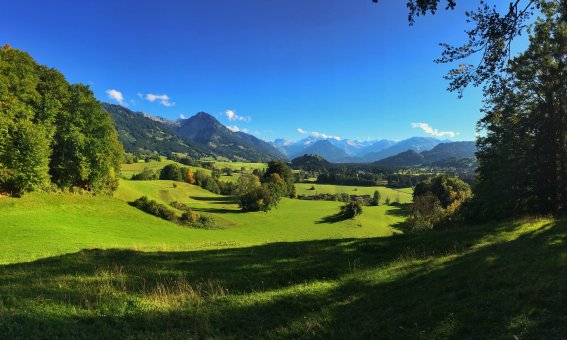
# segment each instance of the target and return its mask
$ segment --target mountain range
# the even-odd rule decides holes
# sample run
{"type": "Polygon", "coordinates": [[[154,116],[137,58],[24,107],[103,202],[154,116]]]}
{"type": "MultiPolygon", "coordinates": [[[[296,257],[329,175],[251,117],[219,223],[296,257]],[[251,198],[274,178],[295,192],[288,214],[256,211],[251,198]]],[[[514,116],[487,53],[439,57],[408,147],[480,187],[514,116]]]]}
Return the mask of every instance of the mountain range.
{"type": "Polygon", "coordinates": [[[387,167],[398,167],[415,166],[435,163],[440,161],[466,159],[471,159],[475,157],[475,153],[477,150],[475,142],[452,142],[448,143],[443,143],[436,145],[433,149],[419,153],[411,149],[390,157],[374,162],[374,164],[387,167]]]}
{"type": "Polygon", "coordinates": [[[174,121],[141,112],[135,112],[118,105],[103,103],[103,108],[112,115],[119,137],[127,152],[136,153],[157,152],[164,155],[173,152],[187,153],[190,157],[199,158],[205,156],[221,156],[236,161],[264,162],[275,159],[285,159],[290,160],[308,154],[318,155],[333,163],[372,163],[384,160],[383,165],[399,164],[403,166],[422,164],[452,158],[460,158],[473,157],[476,150],[474,142],[457,142],[445,141],[430,137],[413,137],[399,141],[388,140],[362,141],[334,138],[325,138],[312,136],[293,142],[278,138],[272,142],[267,142],[247,133],[232,131],[208,113],[200,112],[187,119],[181,119],[174,121]]]}
{"type": "Polygon", "coordinates": [[[310,137],[294,142],[286,141],[281,139],[275,140],[272,144],[282,152],[286,156],[291,159],[307,154],[317,154],[330,161],[336,163],[368,163],[375,162],[398,154],[411,149],[417,153],[430,150],[442,143],[451,143],[451,141],[438,139],[430,137],[413,137],[399,141],[394,141],[385,139],[376,141],[357,141],[345,139],[339,139],[315,137],[310,137]]]}

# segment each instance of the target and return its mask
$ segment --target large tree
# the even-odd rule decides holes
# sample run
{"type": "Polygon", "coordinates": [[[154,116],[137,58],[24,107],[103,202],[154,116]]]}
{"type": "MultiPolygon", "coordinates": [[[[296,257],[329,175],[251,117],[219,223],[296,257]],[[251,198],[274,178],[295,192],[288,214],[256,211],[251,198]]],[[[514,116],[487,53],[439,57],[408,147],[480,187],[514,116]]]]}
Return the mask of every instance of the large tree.
{"type": "Polygon", "coordinates": [[[50,181],[61,188],[78,187],[98,193],[110,193],[117,187],[117,175],[123,151],[110,116],[105,112],[88,87],[80,84],[70,85],[58,71],[38,64],[26,53],[6,45],[0,49],[0,191],[17,195],[48,186],[50,181]]]}
{"type": "Polygon", "coordinates": [[[532,29],[528,49],[510,62],[505,74],[498,79],[497,86],[492,86],[486,91],[487,99],[486,115],[479,124],[482,134],[478,141],[479,151],[479,171],[476,200],[488,216],[511,216],[523,213],[552,214],[563,214],[567,212],[567,8],[564,1],[550,1],[542,3],[543,18],[537,20],[532,29]]]}

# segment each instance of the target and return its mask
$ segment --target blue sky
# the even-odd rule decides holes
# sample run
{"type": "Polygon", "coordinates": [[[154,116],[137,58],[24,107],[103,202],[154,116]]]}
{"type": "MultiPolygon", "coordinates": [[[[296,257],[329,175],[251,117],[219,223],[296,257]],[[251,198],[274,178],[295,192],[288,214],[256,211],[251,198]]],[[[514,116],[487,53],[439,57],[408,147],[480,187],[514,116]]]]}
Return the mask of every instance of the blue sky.
{"type": "MultiPolygon", "coordinates": [[[[446,90],[447,82],[442,78],[450,66],[432,63],[440,53],[439,42],[460,43],[465,37],[464,8],[419,18],[413,28],[408,25],[405,1],[381,1],[377,5],[368,0],[255,0],[149,1],[55,1],[43,2],[22,0],[3,2],[0,24],[0,42],[27,51],[39,62],[61,70],[69,81],[90,84],[98,99],[115,103],[119,101],[131,109],[169,118],[188,117],[201,110],[213,114],[224,124],[250,132],[264,139],[285,138],[295,140],[312,133],[355,139],[401,139],[413,136],[431,136],[438,132],[455,132],[454,140],[473,140],[482,102],[480,89],[468,88],[462,100],[446,90]]],[[[515,44],[521,48],[524,41],[515,44]]]]}

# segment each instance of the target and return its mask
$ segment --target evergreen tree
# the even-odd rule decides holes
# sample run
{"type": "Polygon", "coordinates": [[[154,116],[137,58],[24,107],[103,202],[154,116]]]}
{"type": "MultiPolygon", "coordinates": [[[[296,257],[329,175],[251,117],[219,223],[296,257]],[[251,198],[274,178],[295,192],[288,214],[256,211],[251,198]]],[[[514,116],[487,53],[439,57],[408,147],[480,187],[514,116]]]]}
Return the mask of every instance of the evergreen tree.
{"type": "Polygon", "coordinates": [[[545,17],[537,20],[533,27],[530,37],[530,45],[526,51],[511,61],[505,77],[501,77],[498,82],[487,88],[486,93],[489,98],[485,117],[479,122],[479,127],[484,135],[478,141],[479,174],[475,200],[480,211],[487,217],[503,217],[526,213],[547,214],[564,214],[567,209],[567,5],[565,1],[550,1],[542,3],[542,12],[545,17]]]}

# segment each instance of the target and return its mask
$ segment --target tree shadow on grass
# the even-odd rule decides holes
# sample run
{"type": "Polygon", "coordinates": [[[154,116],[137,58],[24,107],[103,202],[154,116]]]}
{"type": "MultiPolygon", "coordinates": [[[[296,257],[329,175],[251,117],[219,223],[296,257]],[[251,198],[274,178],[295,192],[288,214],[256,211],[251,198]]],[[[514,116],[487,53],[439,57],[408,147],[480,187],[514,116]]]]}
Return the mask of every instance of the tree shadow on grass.
{"type": "Polygon", "coordinates": [[[243,211],[239,209],[216,208],[205,208],[191,207],[192,210],[197,212],[201,212],[219,214],[238,214],[243,213],[243,211]]]}
{"type": "Polygon", "coordinates": [[[472,227],[384,238],[348,239],[279,243],[240,248],[178,252],[142,252],[127,250],[87,250],[31,262],[0,266],[0,334],[8,338],[123,338],[460,338],[565,338],[567,330],[567,222],[547,224],[517,233],[518,225],[472,227]],[[493,242],[485,241],[497,237],[503,238],[493,242]]]}
{"type": "Polygon", "coordinates": [[[190,198],[196,200],[200,201],[204,201],[213,204],[234,204],[238,203],[237,199],[235,197],[229,196],[218,196],[214,197],[198,196],[190,196],[190,198]]]}
{"type": "Polygon", "coordinates": [[[332,215],[321,218],[320,220],[315,222],[317,224],[332,224],[336,223],[349,219],[349,217],[343,214],[338,213],[333,215],[332,215]]]}

